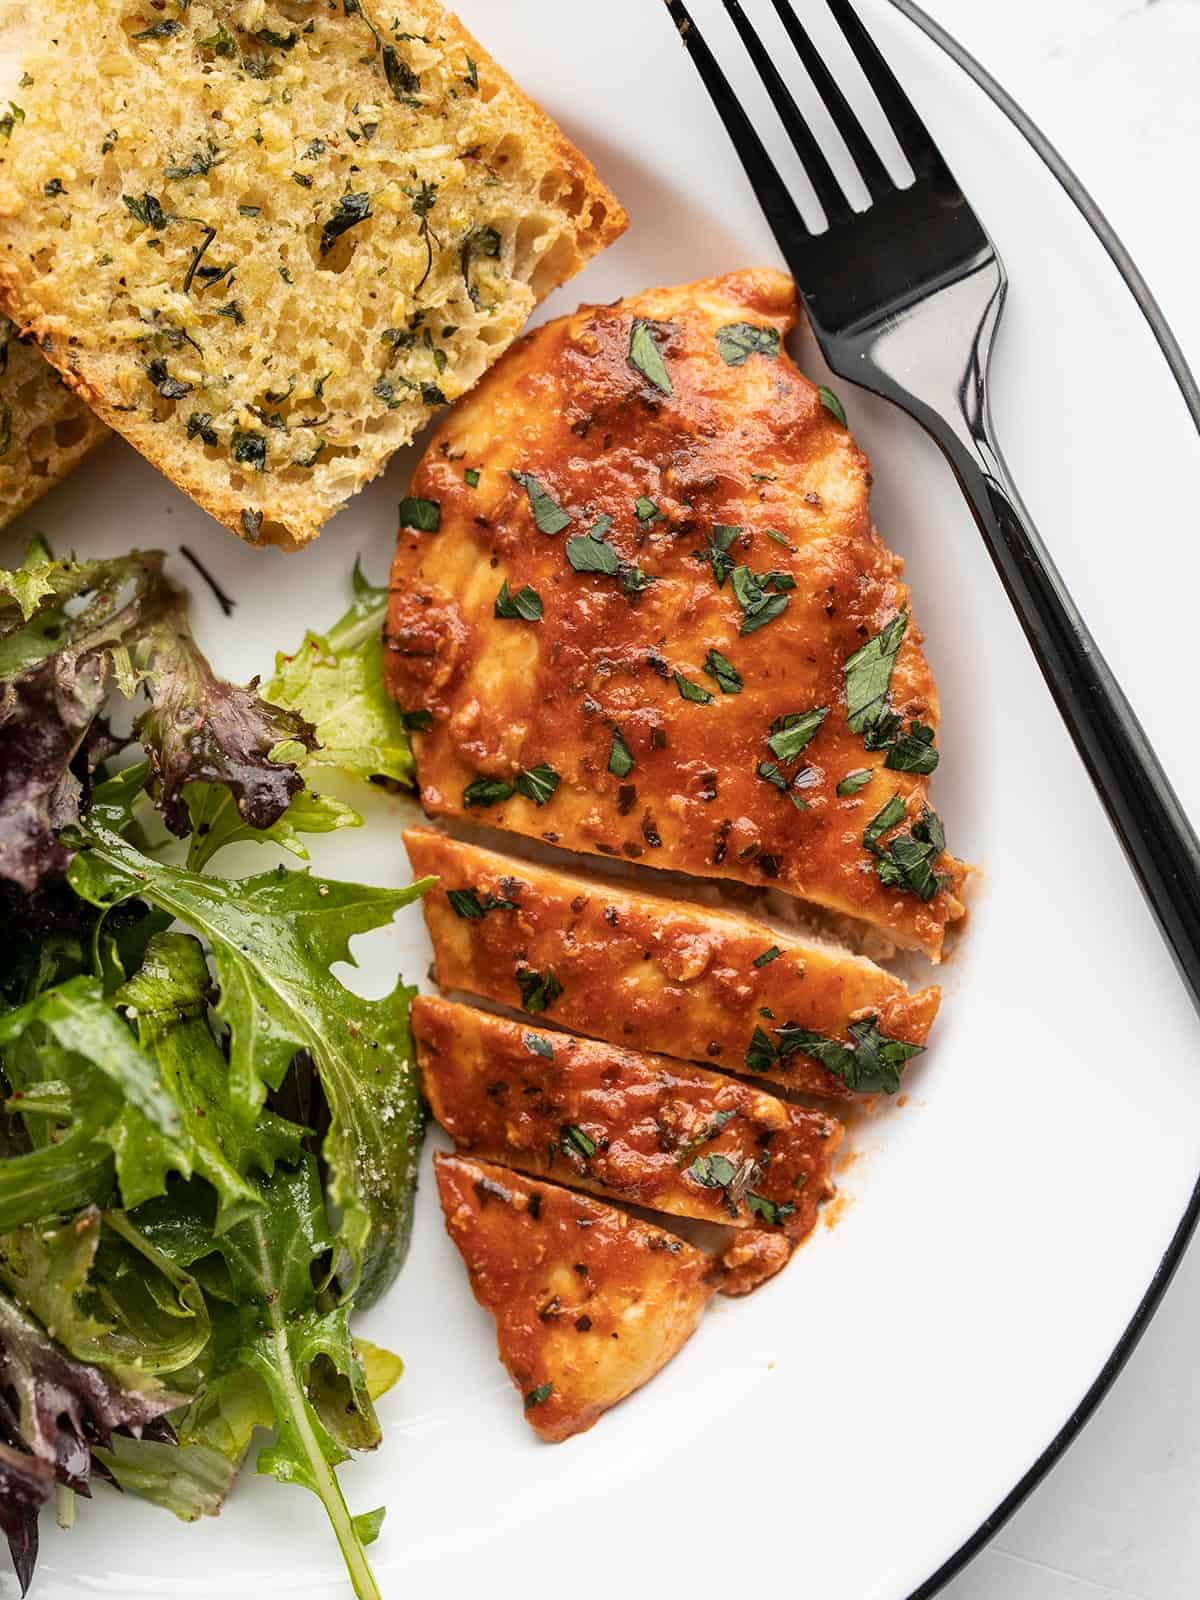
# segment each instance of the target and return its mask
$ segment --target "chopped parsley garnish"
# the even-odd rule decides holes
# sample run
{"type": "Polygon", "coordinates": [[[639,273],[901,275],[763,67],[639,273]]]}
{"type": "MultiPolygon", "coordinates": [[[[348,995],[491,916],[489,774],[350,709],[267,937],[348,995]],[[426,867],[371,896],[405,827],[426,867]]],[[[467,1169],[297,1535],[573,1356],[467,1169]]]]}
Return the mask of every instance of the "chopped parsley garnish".
{"type": "Polygon", "coordinates": [[[748,1189],[744,1196],[749,1213],[770,1225],[779,1226],[796,1211],[795,1205],[791,1203],[778,1204],[748,1189]]]}
{"type": "Polygon", "coordinates": [[[216,446],[219,441],[217,433],[212,427],[212,415],[208,413],[194,412],[188,416],[186,427],[188,440],[200,437],[205,445],[212,447],[216,446]]]}
{"type": "Polygon", "coordinates": [[[767,1033],[757,1025],[753,1032],[744,1063],[750,1072],[769,1072],[779,1060],[779,1051],[767,1033]]]}
{"type": "Polygon", "coordinates": [[[790,551],[794,549],[790,542],[783,533],[776,529],[772,528],[767,528],[763,530],[766,537],[786,548],[790,551]]]}
{"type": "Polygon", "coordinates": [[[422,708],[409,711],[401,709],[400,714],[405,730],[409,732],[422,732],[429,731],[433,725],[433,717],[431,712],[427,709],[422,708]]]}
{"type": "Polygon", "coordinates": [[[240,464],[249,466],[259,473],[264,473],[267,469],[267,456],[268,448],[265,436],[252,432],[236,430],[232,433],[231,446],[234,460],[240,464]]]}
{"type": "Polygon", "coordinates": [[[716,331],[716,338],[718,349],[724,361],[731,366],[743,366],[752,354],[758,353],[770,358],[778,358],[781,346],[781,335],[777,329],[743,322],[724,326],[716,331]]]}
{"type": "Polygon", "coordinates": [[[326,221],[322,230],[320,251],[322,255],[326,254],[343,234],[371,217],[369,193],[364,191],[344,194],[338,200],[332,216],[326,221]]]}
{"type": "Polygon", "coordinates": [[[149,40],[166,38],[178,35],[182,30],[182,24],[175,19],[166,19],[135,33],[131,36],[134,40],[149,40]]]}
{"type": "Polygon", "coordinates": [[[489,912],[520,909],[517,902],[489,894],[481,897],[477,889],[472,887],[465,889],[455,889],[447,890],[447,899],[458,917],[465,920],[482,920],[489,912]]]}
{"type": "Polygon", "coordinates": [[[776,719],[771,726],[771,733],[767,740],[768,747],[779,761],[786,762],[796,759],[813,738],[828,714],[829,707],[819,707],[807,712],[788,714],[776,719]]]}
{"type": "Polygon", "coordinates": [[[635,502],[635,514],[638,520],[644,523],[649,522],[662,515],[656,503],[648,497],[640,496],[635,502]]]}
{"type": "Polygon", "coordinates": [[[159,394],[165,399],[174,400],[182,398],[193,391],[194,386],[190,383],[172,377],[169,373],[165,359],[158,357],[151,361],[147,368],[147,374],[159,394]]]}
{"type": "Polygon", "coordinates": [[[574,536],[566,541],[566,554],[569,563],[574,571],[614,576],[619,572],[621,562],[616,550],[603,539],[603,532],[608,530],[598,522],[590,533],[574,536]]]}
{"type": "Polygon", "coordinates": [[[512,473],[513,480],[525,488],[537,529],[544,534],[556,535],[571,525],[572,519],[554,500],[541,484],[537,478],[530,474],[512,473]]]}
{"type": "Polygon", "coordinates": [[[516,791],[535,803],[539,808],[545,805],[553,796],[561,781],[560,775],[546,763],[541,763],[534,767],[518,773],[515,782],[516,791]]]}
{"type": "Polygon", "coordinates": [[[848,658],[844,665],[848,725],[855,734],[868,735],[887,714],[887,705],[893,669],[909,620],[907,612],[902,611],[881,631],[848,658]]]}
{"type": "Polygon", "coordinates": [[[699,558],[709,560],[717,587],[722,588],[729,575],[735,568],[736,562],[727,554],[735,538],[743,529],[737,525],[724,525],[714,523],[709,537],[707,549],[702,552],[694,552],[699,558]]]}
{"type": "Polygon", "coordinates": [[[863,836],[863,844],[870,851],[875,852],[881,836],[904,819],[906,815],[905,801],[897,794],[891,797],[885,805],[868,824],[863,836]]]}
{"type": "Polygon", "coordinates": [[[773,945],[757,957],[752,964],[754,968],[761,969],[775,960],[781,955],[781,950],[777,945],[773,945]]]}
{"type": "Polygon", "coordinates": [[[465,237],[461,248],[460,269],[471,303],[478,308],[480,304],[479,291],[470,280],[472,258],[478,256],[494,259],[500,258],[502,247],[501,234],[492,226],[482,226],[471,229],[465,237]]]}
{"type": "Polygon", "coordinates": [[[731,582],[735,597],[743,612],[740,634],[746,636],[776,619],[786,610],[790,602],[786,591],[795,585],[789,575],[772,573],[760,576],[745,565],[732,568],[731,582]]]}
{"type": "Polygon", "coordinates": [[[944,852],[946,845],[944,828],[938,815],[927,806],[908,832],[897,835],[887,847],[881,847],[879,841],[883,833],[903,820],[907,812],[903,800],[899,795],[893,797],[868,826],[863,836],[863,846],[876,857],[875,870],[883,885],[908,891],[924,902],[931,900],[943,885],[943,879],[933,871],[933,862],[944,852]]]}
{"type": "Polygon", "coordinates": [[[515,793],[514,785],[506,780],[492,777],[483,776],[475,778],[463,791],[463,804],[469,808],[485,808],[511,799],[515,793]]]}
{"type": "Polygon", "coordinates": [[[711,704],[714,700],[714,696],[701,686],[684,677],[679,671],[675,669],[673,676],[676,687],[681,698],[687,701],[699,704],[711,704]]]}
{"type": "Polygon", "coordinates": [[[704,1187],[726,1189],[736,1178],[738,1169],[726,1156],[719,1154],[697,1157],[686,1170],[686,1175],[704,1187]]]}
{"type": "Polygon", "coordinates": [[[543,616],[543,604],[540,596],[533,588],[526,586],[519,590],[515,595],[510,592],[507,580],[503,580],[494,605],[494,614],[497,619],[540,621],[543,616]]]}
{"type": "Polygon", "coordinates": [[[419,75],[401,58],[392,44],[383,45],[382,56],[386,80],[395,98],[402,103],[411,105],[415,104],[413,97],[420,89],[419,75]]]}
{"type": "Polygon", "coordinates": [[[837,1077],[854,1093],[882,1092],[894,1095],[900,1088],[902,1071],[909,1060],[924,1052],[925,1046],[887,1037],[879,1028],[877,1015],[850,1024],[849,1031],[854,1041],[853,1046],[790,1023],[775,1030],[779,1043],[773,1047],[775,1062],[797,1053],[806,1055],[837,1077]]]}
{"type": "Polygon", "coordinates": [[[807,803],[797,791],[800,788],[811,786],[808,776],[812,769],[806,768],[796,774],[794,778],[789,778],[775,762],[759,762],[756,770],[757,776],[786,794],[796,809],[801,811],[809,809],[807,803]]]}
{"type": "Polygon", "coordinates": [[[528,1052],[542,1057],[549,1060],[554,1060],[555,1054],[553,1045],[546,1038],[527,1032],[523,1037],[523,1042],[528,1052]]]}
{"type": "Polygon", "coordinates": [[[160,201],[153,194],[146,192],[140,198],[122,194],[122,201],[132,216],[144,226],[160,231],[167,226],[167,216],[160,201]]]}
{"type": "Polygon", "coordinates": [[[661,353],[654,338],[651,325],[643,319],[635,318],[632,325],[628,357],[629,364],[662,393],[669,396],[673,394],[673,384],[661,353]]]}
{"type": "Polygon", "coordinates": [[[553,1391],[553,1382],[546,1382],[529,1391],[524,1398],[525,1409],[530,1409],[548,1400],[553,1391]]]}
{"type": "Polygon", "coordinates": [[[609,772],[619,778],[625,778],[635,768],[635,760],[624,738],[619,729],[613,728],[608,764],[609,772]]]}
{"type": "Polygon", "coordinates": [[[399,518],[400,526],[433,533],[440,531],[441,521],[441,513],[440,502],[420,497],[405,497],[399,504],[399,518]]]}
{"type": "Polygon", "coordinates": [[[478,487],[481,477],[481,473],[479,469],[468,468],[464,470],[464,481],[467,486],[473,489],[478,487]]]}
{"type": "Polygon", "coordinates": [[[580,1128],[576,1125],[563,1125],[561,1132],[561,1139],[564,1150],[573,1149],[586,1160],[590,1160],[596,1153],[596,1143],[580,1128]]]}
{"type": "Polygon", "coordinates": [[[859,793],[873,779],[873,769],[859,769],[846,775],[837,786],[836,792],[839,797],[851,797],[859,793]]]}
{"type": "Polygon", "coordinates": [[[842,402],[834,392],[825,386],[819,386],[818,394],[822,404],[843,426],[848,426],[847,416],[842,402]]]}
{"type": "Polygon", "coordinates": [[[467,66],[467,73],[463,79],[474,91],[479,89],[478,69],[476,61],[468,54],[466,58],[467,66]]]}
{"type": "Polygon", "coordinates": [[[888,769],[922,775],[930,775],[939,765],[939,753],[934,747],[934,729],[915,720],[910,725],[909,733],[900,735],[890,747],[884,764],[888,769]]]}
{"type": "Polygon", "coordinates": [[[522,1007],[531,1014],[541,1013],[554,1003],[563,994],[563,989],[552,968],[548,968],[544,974],[530,967],[518,967],[516,974],[517,982],[520,990],[522,1007]]]}
{"type": "Polygon", "coordinates": [[[707,654],[703,668],[704,672],[716,681],[723,694],[736,694],[742,692],[744,685],[742,677],[727,657],[715,649],[710,649],[707,654]]]}

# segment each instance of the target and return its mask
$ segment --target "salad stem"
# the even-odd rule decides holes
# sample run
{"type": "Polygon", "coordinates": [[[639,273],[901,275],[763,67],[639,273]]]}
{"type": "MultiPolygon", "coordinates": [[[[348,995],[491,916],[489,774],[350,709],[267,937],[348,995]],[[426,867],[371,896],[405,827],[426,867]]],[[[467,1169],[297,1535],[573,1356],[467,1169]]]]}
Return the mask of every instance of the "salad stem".
{"type": "Polygon", "coordinates": [[[307,1397],[291,1355],[286,1328],[273,1305],[272,1318],[275,1325],[271,1334],[277,1368],[289,1405],[292,1420],[310,1472],[315,1490],[323,1502],[340,1547],[358,1600],[383,1600],[380,1591],[354,1527],[337,1478],[320,1446],[309,1421],[307,1397]]]}
{"type": "Polygon", "coordinates": [[[56,1517],[58,1525],[61,1529],[68,1530],[73,1528],[75,1522],[76,1502],[76,1492],[66,1485],[59,1483],[55,1485],[56,1517]]]}

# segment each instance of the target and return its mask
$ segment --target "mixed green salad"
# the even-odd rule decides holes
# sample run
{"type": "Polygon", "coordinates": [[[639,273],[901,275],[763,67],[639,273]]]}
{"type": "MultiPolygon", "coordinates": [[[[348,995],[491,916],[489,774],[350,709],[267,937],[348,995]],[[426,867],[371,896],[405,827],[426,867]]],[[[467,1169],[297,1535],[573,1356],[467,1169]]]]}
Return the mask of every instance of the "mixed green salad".
{"type": "Polygon", "coordinates": [[[394,890],[321,879],[306,867],[305,836],[356,825],[356,812],[315,785],[322,766],[405,787],[413,771],[402,717],[383,691],[380,628],[387,595],[355,573],[352,608],[328,635],[309,635],[263,690],[219,679],[189,632],[186,595],[166,578],[162,553],[140,551],[106,561],[56,560],[38,544],[17,571],[0,571],[0,1519],[24,1594],[37,1561],[39,1514],[52,1502],[64,1527],[99,1477],[190,1520],[218,1512],[261,1428],[272,1435],[257,1451],[257,1471],[307,1487],[324,1502],[357,1596],[379,1595],[364,1551],[380,1531],[383,1508],[350,1513],[335,1474],[338,1464],[381,1440],[374,1403],[400,1376],[399,1358],[352,1337],[349,1318],[390,1286],[406,1253],[422,1124],[408,1020],[411,989],[361,1000],[332,974],[356,936],[385,925],[426,886],[394,890]],[[245,878],[220,875],[223,851],[254,840],[295,861],[245,878]]]}

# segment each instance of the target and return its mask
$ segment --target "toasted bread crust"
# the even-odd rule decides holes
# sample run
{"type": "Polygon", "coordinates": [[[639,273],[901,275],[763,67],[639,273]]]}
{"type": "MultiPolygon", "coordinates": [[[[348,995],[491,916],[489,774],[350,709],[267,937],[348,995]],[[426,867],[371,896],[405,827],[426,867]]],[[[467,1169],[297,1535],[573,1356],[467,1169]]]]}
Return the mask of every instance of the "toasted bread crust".
{"type": "Polygon", "coordinates": [[[4,363],[0,377],[0,527],[7,525],[75,470],[76,466],[110,435],[101,421],[64,386],[59,377],[33,346],[20,342],[12,325],[0,322],[0,347],[4,352],[4,363]]]}
{"type": "Polygon", "coordinates": [[[85,0],[89,26],[59,2],[24,19],[39,57],[23,120],[0,153],[0,303],[86,404],[224,525],[252,542],[299,548],[426,423],[432,409],[469,389],[515,337],[535,303],[621,233],[628,219],[586,160],[438,0],[362,5],[358,14],[318,10],[302,32],[269,2],[255,34],[238,25],[246,9],[227,0],[196,0],[169,38],[130,37],[117,0],[85,0]],[[326,226],[355,187],[369,197],[368,227],[326,244],[326,226]],[[230,268],[210,297],[191,269],[204,226],[218,230],[208,258],[230,268]],[[253,58],[258,75],[297,92],[267,102],[242,69],[253,58]],[[160,200],[168,222],[137,227],[135,208],[148,198],[160,200]],[[370,103],[370,133],[343,126],[360,103],[370,103]],[[348,104],[324,110],[318,91],[327,81],[348,104]],[[166,361],[166,385],[146,375],[153,359],[166,361]],[[165,178],[190,156],[195,175],[165,178]],[[120,124],[118,140],[103,135],[110,119],[120,124]]]}

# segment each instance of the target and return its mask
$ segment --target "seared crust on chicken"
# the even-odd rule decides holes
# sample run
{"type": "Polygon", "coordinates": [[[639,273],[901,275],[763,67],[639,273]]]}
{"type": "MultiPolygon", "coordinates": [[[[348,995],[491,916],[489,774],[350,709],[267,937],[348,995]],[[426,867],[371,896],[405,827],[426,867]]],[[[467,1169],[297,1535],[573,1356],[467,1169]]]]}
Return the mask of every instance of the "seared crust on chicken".
{"type": "Polygon", "coordinates": [[[742,1082],[681,1062],[545,1030],[427,995],[413,1001],[412,1024],[425,1093],[437,1119],[461,1149],[538,1176],[661,1212],[744,1228],[759,1225],[781,1230],[795,1243],[811,1232],[821,1203],[833,1193],[832,1161],[844,1134],[840,1122],[825,1113],[795,1106],[742,1082]]]}
{"type": "Polygon", "coordinates": [[[946,926],[962,915],[963,866],[946,853],[939,823],[926,812],[927,772],[936,761],[937,695],[896,557],[876,534],[868,511],[869,465],[843,424],[781,348],[797,314],[794,285],[777,271],[752,270],[577,311],[528,335],[442,423],[415,475],[397,548],[386,642],[389,688],[404,708],[430,711],[433,724],[414,739],[423,804],[430,815],[469,816],[573,849],[781,888],[939,958],[946,926]],[[845,665],[867,646],[851,693],[845,665]]]}
{"type": "Polygon", "coordinates": [[[677,1238],[592,1199],[463,1157],[438,1153],[434,1166],[447,1229],[465,1262],[476,1298],[495,1318],[500,1358],[524,1399],[526,1421],[544,1438],[556,1442],[592,1427],[602,1413],[653,1377],[689,1339],[718,1284],[707,1256],[677,1238]]]}
{"type": "Polygon", "coordinates": [[[812,1056],[794,1051],[771,1059],[752,1047],[756,1028],[770,1037],[785,1022],[847,1042],[851,1023],[873,1015],[888,1037],[923,1045],[941,1002],[937,987],[910,994],[899,980],[867,960],[831,945],[783,934],[747,916],[673,900],[523,861],[421,829],[409,829],[404,836],[415,877],[437,876],[439,882],[422,900],[440,986],[521,1008],[523,972],[553,973],[557,984],[542,992],[544,1017],[570,1029],[641,1050],[661,1051],[735,1072],[766,1071],[790,1088],[841,1101],[860,1097],[812,1056]]]}

